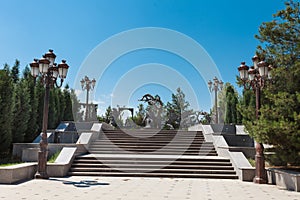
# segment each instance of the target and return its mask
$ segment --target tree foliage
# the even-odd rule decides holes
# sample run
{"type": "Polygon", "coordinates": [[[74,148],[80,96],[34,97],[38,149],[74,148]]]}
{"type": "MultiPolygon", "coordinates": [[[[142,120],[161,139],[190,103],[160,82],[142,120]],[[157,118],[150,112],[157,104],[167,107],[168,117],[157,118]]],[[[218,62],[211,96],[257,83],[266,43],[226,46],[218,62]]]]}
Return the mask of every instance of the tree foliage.
{"type": "Polygon", "coordinates": [[[237,109],[238,101],[238,93],[235,91],[233,86],[229,84],[225,88],[226,93],[225,94],[226,99],[225,106],[225,123],[228,124],[239,124],[241,121],[241,116],[237,109]]]}
{"type": "Polygon", "coordinates": [[[133,118],[134,123],[139,126],[142,127],[146,126],[145,125],[145,123],[144,119],[146,115],[146,111],[143,104],[139,104],[137,107],[138,111],[136,112],[134,117],[133,118]]]}
{"type": "Polygon", "coordinates": [[[30,117],[31,110],[30,103],[30,94],[27,82],[25,79],[20,80],[22,81],[16,82],[15,81],[13,97],[14,103],[12,115],[13,113],[12,129],[12,142],[17,143],[23,142],[25,138],[26,131],[28,128],[28,124],[30,117]]]}
{"type": "Polygon", "coordinates": [[[98,116],[99,123],[100,122],[104,122],[108,124],[109,124],[111,120],[112,110],[111,106],[108,106],[106,110],[104,115],[100,116],[98,116]]]}
{"type": "Polygon", "coordinates": [[[300,76],[300,2],[296,1],[288,1],[284,10],[278,11],[274,16],[274,20],[270,22],[266,22],[261,25],[259,29],[259,35],[255,36],[261,41],[262,45],[258,47],[258,54],[261,59],[265,59],[269,63],[276,67],[272,72],[272,82],[269,82],[268,86],[264,87],[262,95],[262,103],[259,120],[253,118],[254,113],[253,109],[247,111],[252,113],[252,115],[246,111],[242,115],[248,115],[248,119],[253,119],[245,121],[246,128],[253,137],[259,142],[273,144],[277,155],[283,162],[293,164],[300,164],[300,76]]]}
{"type": "Polygon", "coordinates": [[[189,109],[190,104],[189,103],[185,98],[185,94],[183,92],[180,88],[177,88],[176,92],[178,92],[176,94],[172,94],[172,98],[171,102],[167,102],[166,107],[165,105],[167,122],[166,123],[171,125],[176,129],[180,128],[179,127],[183,128],[187,127],[190,123],[190,116],[194,114],[192,109],[189,109]]]}
{"type": "Polygon", "coordinates": [[[8,149],[9,149],[12,139],[12,118],[13,120],[12,112],[13,104],[12,99],[13,83],[11,78],[10,75],[9,67],[5,64],[4,70],[0,70],[0,151],[4,152],[8,149]]]}
{"type": "Polygon", "coordinates": [[[72,121],[74,120],[72,108],[72,101],[70,89],[68,84],[67,84],[64,89],[63,92],[64,102],[64,106],[62,107],[63,111],[63,115],[62,120],[65,121],[72,121]]]}
{"type": "MultiPolygon", "coordinates": [[[[0,153],[9,151],[12,143],[28,142],[32,142],[35,137],[40,134],[42,127],[44,100],[44,95],[45,89],[38,77],[35,83],[33,78],[30,73],[30,69],[26,66],[21,76],[19,72],[20,63],[17,59],[11,70],[9,65],[5,64],[2,70],[0,70],[0,153]]],[[[79,110],[79,102],[73,90],[69,90],[68,86],[63,90],[56,88],[52,88],[49,103],[49,112],[48,129],[55,128],[62,120],[66,121],[73,120],[72,110],[77,111],[79,110]],[[72,102],[76,103],[77,107],[72,106],[72,102]]]]}

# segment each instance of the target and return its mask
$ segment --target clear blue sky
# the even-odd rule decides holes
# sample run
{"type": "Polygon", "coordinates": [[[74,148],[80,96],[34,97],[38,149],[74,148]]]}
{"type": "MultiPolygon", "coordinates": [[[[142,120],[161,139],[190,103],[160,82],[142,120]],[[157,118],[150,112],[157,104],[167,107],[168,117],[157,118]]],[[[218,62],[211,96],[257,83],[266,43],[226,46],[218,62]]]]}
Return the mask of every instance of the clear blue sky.
{"type": "MultiPolygon", "coordinates": [[[[12,66],[15,59],[20,59],[22,69],[35,58],[39,58],[51,47],[57,55],[57,62],[65,58],[70,66],[68,77],[66,81],[72,87],[79,90],[76,85],[82,74],[77,74],[88,56],[98,45],[115,35],[132,29],[148,27],[156,27],[176,31],[196,41],[210,56],[221,74],[215,74],[224,81],[235,85],[235,77],[238,73],[237,68],[241,61],[245,61],[249,64],[259,42],[253,36],[258,33],[258,26],[263,22],[272,20],[272,14],[284,8],[283,0],[254,0],[250,1],[232,0],[223,1],[181,0],[90,0],[83,1],[65,0],[40,1],[36,0],[11,0],[0,2],[0,65],[7,63],[12,66]]],[[[187,81],[195,94],[198,104],[191,99],[188,91],[188,99],[195,108],[208,111],[211,106],[211,96],[207,88],[206,79],[196,75],[197,73],[190,63],[178,56],[166,51],[154,49],[145,49],[137,51],[133,51],[121,56],[107,67],[104,74],[87,73],[92,78],[96,78],[98,84],[91,96],[93,101],[99,103],[101,114],[109,104],[123,104],[113,97],[124,96],[127,91],[123,86],[127,84],[131,87],[126,101],[128,106],[136,106],[138,98],[147,92],[160,95],[165,102],[170,100],[170,95],[173,91],[172,84],[182,87],[182,81],[187,81]],[[147,69],[156,69],[157,66],[169,70],[164,77],[169,81],[165,84],[160,82],[164,79],[143,82],[147,77],[142,76],[155,76],[147,69]],[[141,77],[141,81],[136,83],[125,80],[141,77]],[[155,63],[151,67],[148,63],[155,63]]],[[[85,101],[83,94],[81,94],[81,101],[85,101]]],[[[164,38],[172,43],[172,39],[164,38]]],[[[101,55],[97,55],[101,61],[101,55]]],[[[119,45],[124,45],[122,41],[119,45]]]]}

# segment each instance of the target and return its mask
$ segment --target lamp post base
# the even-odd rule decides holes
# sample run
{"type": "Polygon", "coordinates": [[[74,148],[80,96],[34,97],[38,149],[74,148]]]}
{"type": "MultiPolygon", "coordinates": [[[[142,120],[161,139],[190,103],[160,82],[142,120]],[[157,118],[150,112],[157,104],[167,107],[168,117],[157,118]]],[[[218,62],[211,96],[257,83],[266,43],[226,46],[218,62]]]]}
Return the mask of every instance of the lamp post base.
{"type": "Polygon", "coordinates": [[[257,184],[266,184],[266,180],[262,178],[258,177],[254,177],[253,182],[257,184]]]}
{"type": "Polygon", "coordinates": [[[49,177],[47,173],[45,172],[37,172],[35,175],[35,179],[49,179],[49,177]]]}
{"type": "Polygon", "coordinates": [[[36,173],[35,176],[36,179],[49,179],[49,177],[47,173],[47,159],[48,151],[46,150],[44,151],[39,151],[38,154],[38,168],[36,173]]]}
{"type": "Polygon", "coordinates": [[[265,164],[264,155],[263,150],[264,152],[264,147],[262,143],[256,143],[256,153],[255,157],[256,167],[256,175],[253,180],[254,183],[261,184],[266,184],[266,177],[265,164]]]}

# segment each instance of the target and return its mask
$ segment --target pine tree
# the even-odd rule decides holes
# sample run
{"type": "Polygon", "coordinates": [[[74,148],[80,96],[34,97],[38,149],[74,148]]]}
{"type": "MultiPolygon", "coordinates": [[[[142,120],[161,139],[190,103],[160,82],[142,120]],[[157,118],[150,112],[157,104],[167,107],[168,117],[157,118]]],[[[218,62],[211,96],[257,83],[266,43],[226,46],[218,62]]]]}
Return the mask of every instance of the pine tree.
{"type": "Polygon", "coordinates": [[[259,35],[255,36],[264,44],[258,47],[258,56],[277,68],[272,71],[272,81],[263,89],[262,98],[262,103],[259,120],[245,121],[246,128],[249,132],[258,142],[271,144],[274,145],[277,157],[285,163],[296,164],[300,164],[300,2],[296,1],[287,1],[285,9],[277,12],[274,16],[274,20],[270,22],[266,22],[261,25],[259,29],[259,35]]]}
{"type": "Polygon", "coordinates": [[[166,109],[168,122],[165,122],[171,125],[176,129],[177,129],[180,127],[186,127],[186,122],[188,117],[193,114],[192,110],[188,109],[190,105],[189,106],[189,102],[185,100],[185,95],[181,89],[179,88],[177,88],[177,92],[176,94],[172,94],[172,102],[167,102],[166,109]]]}

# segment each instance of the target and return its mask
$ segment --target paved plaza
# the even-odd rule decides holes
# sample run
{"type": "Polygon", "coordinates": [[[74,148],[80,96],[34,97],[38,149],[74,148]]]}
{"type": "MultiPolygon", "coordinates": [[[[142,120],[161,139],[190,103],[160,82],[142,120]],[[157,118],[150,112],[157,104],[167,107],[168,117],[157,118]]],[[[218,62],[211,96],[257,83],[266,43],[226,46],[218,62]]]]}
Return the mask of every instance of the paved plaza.
{"type": "Polygon", "coordinates": [[[135,200],[148,199],[159,200],[161,199],[166,200],[170,199],[175,200],[195,199],[200,200],[224,200],[228,199],[245,200],[253,199],[260,200],[270,200],[274,199],[283,200],[300,200],[300,193],[284,190],[272,185],[259,185],[248,182],[242,182],[238,180],[202,179],[186,179],[154,178],[147,178],[93,177],[71,177],[67,178],[52,178],[48,180],[34,180],[14,185],[0,185],[0,200],[55,200],[59,199],[86,200],[92,199],[111,200],[135,200]]]}

